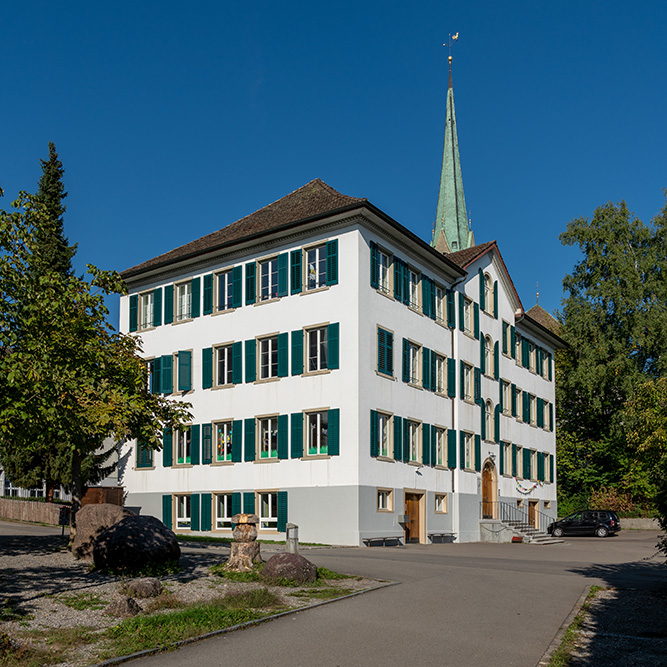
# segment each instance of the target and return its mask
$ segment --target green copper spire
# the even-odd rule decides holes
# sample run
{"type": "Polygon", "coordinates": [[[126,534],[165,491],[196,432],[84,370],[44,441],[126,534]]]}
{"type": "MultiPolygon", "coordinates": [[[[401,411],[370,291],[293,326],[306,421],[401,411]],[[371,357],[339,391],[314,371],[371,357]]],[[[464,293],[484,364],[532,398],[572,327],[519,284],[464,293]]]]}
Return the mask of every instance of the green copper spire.
{"type": "Polygon", "coordinates": [[[462,180],[456,123],[452,78],[451,63],[452,59],[450,54],[449,59],[449,79],[447,96],[444,144],[440,184],[436,218],[433,236],[431,245],[446,253],[459,251],[474,245],[474,238],[468,223],[462,180]]]}

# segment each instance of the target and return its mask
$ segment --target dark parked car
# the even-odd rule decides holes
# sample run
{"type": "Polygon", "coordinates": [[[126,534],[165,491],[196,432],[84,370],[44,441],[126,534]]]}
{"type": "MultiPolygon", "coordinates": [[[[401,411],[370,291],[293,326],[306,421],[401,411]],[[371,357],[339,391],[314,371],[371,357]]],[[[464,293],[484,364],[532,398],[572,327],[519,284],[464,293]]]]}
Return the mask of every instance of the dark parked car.
{"type": "Polygon", "coordinates": [[[621,530],[620,521],[618,516],[614,511],[606,510],[584,510],[572,514],[560,520],[554,522],[548,526],[547,531],[555,537],[560,537],[564,535],[595,535],[599,537],[604,537],[612,535],[621,530]]]}

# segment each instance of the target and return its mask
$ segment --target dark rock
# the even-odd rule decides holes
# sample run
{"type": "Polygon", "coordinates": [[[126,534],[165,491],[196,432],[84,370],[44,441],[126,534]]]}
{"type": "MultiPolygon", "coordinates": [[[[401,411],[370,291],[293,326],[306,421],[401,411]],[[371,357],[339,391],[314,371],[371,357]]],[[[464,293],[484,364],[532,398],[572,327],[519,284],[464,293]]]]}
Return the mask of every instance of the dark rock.
{"type": "Polygon", "coordinates": [[[121,617],[126,618],[134,616],[140,613],[141,609],[138,604],[133,598],[126,596],[122,596],[111,601],[106,610],[106,614],[116,617],[121,617]]]}
{"type": "Polygon", "coordinates": [[[93,553],[95,568],[127,572],[137,572],[150,565],[159,566],[180,559],[180,549],[175,534],[160,521],[152,516],[128,516],[106,530],[97,537],[93,553]]]}
{"type": "Polygon", "coordinates": [[[76,533],[72,545],[72,553],[77,558],[89,561],[93,561],[93,551],[97,537],[104,531],[128,516],[134,516],[133,512],[125,508],[116,505],[103,503],[104,504],[87,504],[76,513],[76,533]]]}
{"type": "Polygon", "coordinates": [[[162,584],[158,579],[153,578],[132,579],[126,586],[127,593],[131,596],[137,598],[144,598],[157,597],[162,592],[162,584]]]}
{"type": "Polygon", "coordinates": [[[262,572],[262,577],[268,581],[276,584],[281,579],[292,580],[299,584],[315,582],[317,575],[317,569],[315,565],[299,554],[287,553],[280,553],[272,556],[266,563],[262,572]]]}

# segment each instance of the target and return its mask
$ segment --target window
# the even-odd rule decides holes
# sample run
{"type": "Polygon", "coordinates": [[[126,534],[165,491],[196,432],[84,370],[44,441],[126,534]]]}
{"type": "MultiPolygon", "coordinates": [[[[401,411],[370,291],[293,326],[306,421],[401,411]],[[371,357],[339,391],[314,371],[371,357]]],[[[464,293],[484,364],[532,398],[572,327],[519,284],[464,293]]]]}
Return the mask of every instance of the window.
{"type": "Polygon", "coordinates": [[[516,445],[516,462],[515,475],[517,479],[523,479],[523,449],[521,445],[516,445]]]}
{"type": "Polygon", "coordinates": [[[484,274],[484,309],[486,313],[493,314],[493,282],[489,274],[484,274]]]}
{"type": "Polygon", "coordinates": [[[537,425],[537,397],[530,395],[530,421],[531,425],[537,425]]]}
{"type": "Polygon", "coordinates": [[[536,480],[538,477],[538,464],[537,462],[538,452],[534,450],[530,450],[530,476],[531,480],[536,480]]]}
{"type": "Polygon", "coordinates": [[[278,494],[275,492],[264,492],[258,494],[259,504],[259,509],[260,529],[268,529],[277,530],[277,507],[278,503],[277,498],[278,494]]]}
{"type": "Polygon", "coordinates": [[[377,334],[378,339],[377,366],[378,372],[386,375],[393,376],[393,334],[390,332],[378,327],[377,334]]]}
{"type": "Polygon", "coordinates": [[[512,385],[507,381],[502,379],[503,403],[503,414],[511,414],[512,394],[512,385]]]}
{"type": "MultiPolygon", "coordinates": [[[[189,464],[191,461],[191,431],[189,428],[188,430],[176,431],[175,435],[177,456],[177,464],[189,464]]],[[[189,496],[188,498],[188,504],[189,502],[189,496]]]]}
{"type": "Polygon", "coordinates": [[[543,352],[543,358],[542,365],[541,374],[545,379],[549,378],[551,359],[550,353],[543,352]]]}
{"type": "Polygon", "coordinates": [[[474,438],[472,433],[464,433],[464,442],[465,464],[465,468],[471,470],[473,469],[475,464],[474,455],[474,438]]]}
{"type": "Polygon", "coordinates": [[[464,298],[463,307],[463,327],[465,332],[471,334],[473,333],[473,323],[474,319],[473,314],[473,302],[467,298],[464,298]]]}
{"type": "Polygon", "coordinates": [[[307,331],[308,343],[308,372],[314,372],[327,369],[327,326],[312,329],[307,331]]]}
{"type": "Polygon", "coordinates": [[[544,510],[550,510],[551,508],[551,501],[549,501],[545,500],[544,502],[543,500],[543,506],[544,510]]]}
{"type": "Polygon", "coordinates": [[[278,377],[278,336],[273,336],[259,340],[260,352],[260,379],[265,379],[278,377]]]}
{"type": "Polygon", "coordinates": [[[435,428],[435,453],[436,457],[433,463],[439,466],[443,466],[444,464],[446,448],[446,430],[441,428],[435,428]]]}
{"type": "Polygon", "coordinates": [[[321,411],[323,412],[308,413],[306,417],[308,433],[307,437],[308,441],[308,455],[326,455],[328,452],[328,411],[321,411]]]}
{"type": "Polygon", "coordinates": [[[378,413],[378,422],[377,436],[378,440],[377,444],[378,448],[378,456],[389,458],[393,456],[391,441],[391,426],[392,418],[389,414],[378,413]]]}
{"type": "Polygon", "coordinates": [[[551,479],[551,470],[549,462],[549,455],[547,452],[539,453],[539,456],[542,456],[543,464],[543,475],[545,483],[550,483],[554,480],[551,479]]]}
{"type": "Polygon", "coordinates": [[[433,352],[430,354],[435,354],[435,370],[436,374],[435,379],[435,385],[432,389],[437,393],[444,394],[446,391],[446,375],[447,369],[446,358],[433,352]]]}
{"type": "Polygon", "coordinates": [[[487,400],[485,404],[485,436],[487,441],[492,441],[494,438],[495,423],[494,422],[494,409],[493,404],[491,400],[487,400]]]}
{"type": "Polygon", "coordinates": [[[393,511],[393,491],[389,489],[377,489],[377,511],[384,511],[388,512],[393,511]]]}
{"type": "Polygon", "coordinates": [[[494,368],[493,343],[490,337],[486,336],[484,339],[484,361],[485,365],[484,368],[486,375],[493,376],[494,368]]]}
{"type": "Polygon", "coordinates": [[[420,440],[419,436],[420,432],[420,424],[416,422],[408,421],[408,434],[409,460],[412,462],[421,462],[420,451],[420,440]]]}
{"type": "Polygon", "coordinates": [[[408,266],[408,284],[409,306],[418,310],[419,306],[419,273],[418,273],[408,266]]]}
{"type": "Polygon", "coordinates": [[[433,288],[435,307],[435,318],[437,322],[442,323],[445,321],[446,311],[446,298],[444,289],[438,285],[433,284],[433,288]]]}
{"type": "Polygon", "coordinates": [[[140,295],[139,300],[139,329],[146,329],[153,326],[154,310],[154,296],[152,291],[140,295]]]}
{"type": "Polygon", "coordinates": [[[186,320],[191,318],[191,302],[192,300],[191,285],[190,281],[176,285],[176,296],[177,302],[176,307],[176,320],[181,321],[186,320]]]}
{"type": "Polygon", "coordinates": [[[278,258],[277,257],[259,263],[260,272],[260,300],[264,301],[278,297],[278,258]]]}
{"type": "Polygon", "coordinates": [[[309,290],[317,289],[326,285],[326,262],[327,256],[325,244],[312,248],[305,251],[306,255],[306,266],[307,270],[306,283],[306,289],[309,290]]]}
{"type": "Polygon", "coordinates": [[[533,342],[529,342],[529,367],[532,372],[537,372],[536,361],[536,348],[533,342]]]}
{"type": "Polygon", "coordinates": [[[517,421],[523,421],[523,410],[520,408],[524,405],[523,400],[523,391],[517,387],[515,392],[517,409],[516,410],[516,415],[517,421]]]}
{"type": "Polygon", "coordinates": [[[273,458],[277,459],[278,455],[278,420],[276,416],[269,418],[263,418],[258,420],[259,424],[259,430],[260,444],[259,449],[260,455],[260,459],[269,459],[273,458]]]}
{"type": "Polygon", "coordinates": [[[507,355],[510,353],[511,339],[511,331],[509,323],[503,320],[502,325],[502,350],[503,354],[507,355]]]}
{"type": "Polygon", "coordinates": [[[232,421],[228,421],[215,424],[216,434],[216,461],[221,462],[228,461],[232,461],[232,421]]]}
{"type": "Polygon", "coordinates": [[[510,442],[506,442],[501,444],[503,448],[504,474],[511,475],[512,471],[512,447],[510,442]]]}
{"type": "Polygon", "coordinates": [[[217,275],[217,281],[218,297],[217,310],[222,311],[227,310],[232,308],[233,298],[233,283],[232,270],[217,275]]]}
{"type": "Polygon", "coordinates": [[[435,494],[435,513],[447,513],[447,494],[435,494]]]}
{"type": "Polygon", "coordinates": [[[176,528],[178,529],[191,528],[191,500],[189,495],[176,495],[176,528]]]}
{"type": "Polygon", "coordinates": [[[404,362],[408,365],[404,370],[404,380],[412,384],[418,384],[420,380],[420,346],[404,339],[405,343],[404,351],[406,356],[404,356],[404,362]]]}
{"type": "Polygon", "coordinates": [[[233,345],[227,345],[225,346],[216,348],[217,362],[217,385],[220,386],[228,385],[233,383],[233,345]]]}
{"type": "Polygon", "coordinates": [[[231,529],[233,512],[232,507],[232,496],[231,492],[226,494],[216,494],[216,514],[215,525],[217,529],[231,529]]]}
{"type": "Polygon", "coordinates": [[[153,468],[153,450],[144,446],[138,442],[136,446],[136,468],[153,468]]]}
{"type": "Polygon", "coordinates": [[[522,337],[517,331],[515,334],[515,352],[514,356],[518,364],[520,364],[521,357],[521,353],[522,337]]]}
{"type": "Polygon", "coordinates": [[[390,293],[391,288],[390,283],[391,256],[387,253],[381,250],[378,250],[378,289],[385,293],[390,293]]]}
{"type": "Polygon", "coordinates": [[[464,384],[464,399],[470,402],[474,401],[474,374],[473,367],[465,363],[463,364],[464,384]]]}

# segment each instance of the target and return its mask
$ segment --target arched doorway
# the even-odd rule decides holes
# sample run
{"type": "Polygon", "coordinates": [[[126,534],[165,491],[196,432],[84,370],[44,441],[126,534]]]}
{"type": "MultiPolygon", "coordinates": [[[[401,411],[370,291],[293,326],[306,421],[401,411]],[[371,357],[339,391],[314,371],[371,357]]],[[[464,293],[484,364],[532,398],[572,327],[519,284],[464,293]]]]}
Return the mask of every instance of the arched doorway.
{"type": "Polygon", "coordinates": [[[482,519],[498,519],[497,489],[497,471],[495,465],[491,459],[487,459],[483,467],[482,474],[482,519]]]}

